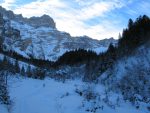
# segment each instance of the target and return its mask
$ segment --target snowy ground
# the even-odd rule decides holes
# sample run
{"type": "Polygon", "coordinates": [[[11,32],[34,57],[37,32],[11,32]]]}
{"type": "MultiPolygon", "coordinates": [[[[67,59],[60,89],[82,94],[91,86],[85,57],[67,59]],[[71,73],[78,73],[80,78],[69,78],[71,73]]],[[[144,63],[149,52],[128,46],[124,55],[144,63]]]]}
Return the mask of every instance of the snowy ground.
{"type": "MultiPolygon", "coordinates": [[[[104,97],[104,93],[105,88],[101,85],[92,85],[90,86],[94,89],[95,93],[99,93],[101,95],[101,99],[98,100],[97,98],[94,100],[87,101],[84,97],[79,95],[76,91],[77,89],[80,90],[86,89],[87,83],[84,83],[79,80],[66,81],[65,83],[60,82],[47,78],[44,80],[39,80],[28,78],[23,78],[19,77],[19,78],[14,77],[9,80],[9,86],[11,99],[13,102],[13,104],[11,108],[11,113],[88,113],[90,109],[95,106],[100,107],[94,112],[93,110],[93,113],[145,113],[147,112],[142,112],[142,110],[137,110],[128,103],[128,104],[123,103],[119,105],[121,107],[112,108],[107,106],[103,101],[99,101],[104,97]]],[[[6,107],[0,105],[0,113],[7,113],[6,107]]],[[[113,102],[115,100],[116,94],[111,94],[110,100],[113,102]]]]}

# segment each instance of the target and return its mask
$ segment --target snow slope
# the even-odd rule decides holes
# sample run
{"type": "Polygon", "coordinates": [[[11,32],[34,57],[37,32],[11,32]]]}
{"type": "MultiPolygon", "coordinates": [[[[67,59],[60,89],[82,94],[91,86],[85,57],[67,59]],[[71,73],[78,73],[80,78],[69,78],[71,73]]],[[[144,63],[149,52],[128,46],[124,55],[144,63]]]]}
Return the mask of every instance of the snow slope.
{"type": "MultiPolygon", "coordinates": [[[[147,69],[150,69],[150,47],[148,43],[148,46],[144,45],[140,47],[130,56],[124,57],[116,62],[113,68],[113,70],[111,70],[111,74],[114,75],[110,77],[110,79],[114,79],[115,80],[114,82],[118,81],[124,77],[129,69],[133,69],[137,66],[147,69]]],[[[106,71],[103,75],[101,75],[100,79],[107,78],[106,76],[107,76],[110,70],[106,71]]]]}
{"type": "Polygon", "coordinates": [[[0,113],[8,113],[7,107],[4,105],[0,104],[0,113]]]}
{"type": "MultiPolygon", "coordinates": [[[[15,78],[10,77],[9,80],[9,89],[11,99],[13,102],[11,113],[87,113],[94,108],[99,108],[94,112],[97,113],[146,113],[139,110],[137,110],[130,105],[130,104],[120,100],[119,106],[115,105],[116,103],[116,97],[122,97],[118,94],[117,94],[110,92],[109,95],[109,101],[110,101],[107,105],[104,101],[106,97],[105,92],[105,87],[101,85],[97,84],[89,84],[79,81],[81,80],[66,81],[65,83],[56,81],[51,79],[47,78],[44,80],[38,80],[29,78],[13,77],[15,78]],[[76,94],[77,90],[87,90],[91,89],[97,96],[95,99],[87,100],[86,99],[82,94],[82,96],[77,93],[76,94]],[[115,104],[112,107],[111,104],[115,104]]],[[[7,113],[3,106],[0,105],[0,109],[1,107],[2,109],[0,113],[7,113]]]]}
{"type": "Polygon", "coordinates": [[[99,54],[99,53],[107,50],[108,44],[107,46],[103,46],[98,40],[90,39],[90,38],[86,36],[80,37],[71,37],[70,34],[63,32],[56,30],[58,29],[53,29],[49,27],[45,27],[41,26],[42,27],[35,28],[27,24],[22,24],[18,22],[12,21],[11,22],[11,26],[16,29],[20,30],[21,39],[16,41],[12,46],[12,49],[21,54],[24,56],[28,56],[30,54],[34,56],[35,58],[53,60],[57,60],[57,58],[63,54],[67,51],[68,51],[80,48],[93,50],[99,54]]]}
{"type": "Polygon", "coordinates": [[[147,113],[149,109],[150,103],[150,95],[149,91],[150,81],[150,44],[149,42],[136,49],[129,57],[129,55],[122,58],[117,61],[112,68],[109,69],[100,76],[99,79],[101,82],[101,83],[105,84],[106,87],[109,87],[109,89],[122,92],[124,98],[129,100],[134,104],[134,106],[139,106],[139,108],[146,109],[147,109],[147,112],[145,111],[147,113]],[[135,100],[133,99],[134,100],[130,99],[131,98],[135,98],[135,100]],[[145,100],[143,99],[146,98],[145,100]]]}

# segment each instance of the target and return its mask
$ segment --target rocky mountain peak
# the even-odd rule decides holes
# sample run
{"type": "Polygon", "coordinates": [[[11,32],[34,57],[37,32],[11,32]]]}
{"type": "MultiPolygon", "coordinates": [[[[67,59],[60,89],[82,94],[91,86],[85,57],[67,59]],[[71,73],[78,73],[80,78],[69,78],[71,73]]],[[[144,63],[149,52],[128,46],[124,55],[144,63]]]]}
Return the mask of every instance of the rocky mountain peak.
{"type": "Polygon", "coordinates": [[[20,14],[15,14],[11,11],[7,11],[7,10],[1,7],[0,8],[0,14],[2,14],[0,17],[0,25],[1,25],[0,29],[0,33],[1,39],[0,37],[1,40],[3,36],[2,44],[6,49],[7,50],[11,50],[17,52],[17,53],[22,55],[27,58],[32,55],[35,58],[40,59],[44,59],[48,60],[55,61],[62,55],[67,51],[69,51],[81,48],[82,49],[90,50],[94,51],[98,54],[101,52],[106,51],[110,43],[114,43],[116,41],[112,39],[109,42],[109,39],[100,41],[99,40],[91,39],[90,37],[86,36],[79,36],[73,37],[68,33],[57,30],[56,27],[54,20],[49,16],[48,15],[44,15],[40,17],[37,17],[25,18],[20,14]]]}
{"type": "Polygon", "coordinates": [[[8,18],[8,19],[12,20],[26,24],[30,25],[31,26],[36,28],[41,27],[49,27],[55,29],[56,29],[56,25],[53,19],[48,15],[44,15],[40,17],[37,17],[25,18],[20,14],[15,14],[11,11],[10,10],[6,10],[6,9],[0,6],[0,12],[3,16],[8,18]]]}
{"type": "Polygon", "coordinates": [[[7,10],[4,8],[0,6],[0,13],[4,16],[10,19],[15,19],[15,15],[12,11],[8,10],[7,10]]]}
{"type": "Polygon", "coordinates": [[[26,19],[26,22],[30,25],[34,27],[39,27],[43,26],[46,27],[50,27],[54,29],[56,28],[55,22],[54,21],[51,17],[47,15],[44,15],[40,17],[32,17],[28,19],[26,19]]]}

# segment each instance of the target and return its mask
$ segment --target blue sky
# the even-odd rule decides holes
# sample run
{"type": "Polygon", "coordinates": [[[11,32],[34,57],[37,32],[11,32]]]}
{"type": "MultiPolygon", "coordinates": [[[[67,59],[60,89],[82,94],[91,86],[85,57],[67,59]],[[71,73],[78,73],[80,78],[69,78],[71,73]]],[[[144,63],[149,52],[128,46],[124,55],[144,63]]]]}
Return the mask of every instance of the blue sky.
{"type": "Polygon", "coordinates": [[[54,20],[56,22],[56,26],[58,30],[65,31],[69,33],[73,36],[79,36],[86,35],[92,38],[101,40],[99,39],[109,38],[111,37],[118,38],[119,31],[121,33],[123,28],[126,28],[128,21],[129,18],[132,18],[134,21],[139,15],[143,15],[145,14],[149,16],[150,16],[150,0],[0,0],[0,5],[7,9],[12,10],[17,14],[22,14],[24,17],[39,16],[46,14],[50,15],[54,20]]]}

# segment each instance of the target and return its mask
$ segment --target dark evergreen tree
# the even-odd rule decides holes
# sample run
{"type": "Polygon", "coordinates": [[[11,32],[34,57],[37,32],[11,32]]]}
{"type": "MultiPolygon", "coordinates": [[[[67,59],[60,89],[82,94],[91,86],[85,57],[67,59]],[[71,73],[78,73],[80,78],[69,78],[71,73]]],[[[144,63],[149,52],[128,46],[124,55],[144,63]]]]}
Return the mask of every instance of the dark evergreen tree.
{"type": "Polygon", "coordinates": [[[22,72],[20,72],[22,76],[25,76],[25,71],[24,66],[22,66],[21,71],[22,72]]]}
{"type": "Polygon", "coordinates": [[[5,55],[2,62],[3,66],[2,69],[5,70],[9,69],[8,68],[8,62],[9,62],[6,56],[5,55]]]}
{"type": "Polygon", "coordinates": [[[107,49],[108,58],[109,56],[108,60],[109,60],[111,64],[114,64],[112,63],[116,61],[117,54],[116,47],[113,47],[115,46],[111,43],[109,46],[108,51],[107,49]]]}
{"type": "Polygon", "coordinates": [[[18,60],[15,60],[15,71],[16,73],[20,73],[20,68],[18,62],[18,60]]]}
{"type": "Polygon", "coordinates": [[[91,59],[95,59],[99,56],[94,52],[89,50],[89,51],[82,49],[78,49],[76,50],[67,52],[62,55],[55,64],[55,65],[59,66],[57,65],[75,65],[83,63],[85,63],[89,60],[91,59]]]}
{"type": "Polygon", "coordinates": [[[26,73],[28,77],[32,77],[32,74],[31,67],[32,66],[28,65],[26,73]]]}
{"type": "Polygon", "coordinates": [[[128,25],[128,29],[131,29],[133,26],[133,20],[131,19],[129,19],[128,25]]]}
{"type": "Polygon", "coordinates": [[[128,24],[128,28],[123,30],[122,35],[123,36],[119,39],[118,46],[118,50],[119,50],[118,52],[121,56],[130,54],[131,53],[138,47],[143,44],[148,42],[150,39],[150,18],[148,16],[144,15],[143,16],[139,16],[141,17],[137,18],[135,22],[132,21],[132,19],[130,19],[128,24]]]}
{"type": "Polygon", "coordinates": [[[34,78],[43,79],[44,79],[45,75],[45,70],[37,67],[37,68],[34,69],[34,78]]]}
{"type": "Polygon", "coordinates": [[[7,85],[8,84],[4,81],[6,81],[5,78],[5,72],[4,74],[1,70],[0,75],[0,103],[8,105],[11,104],[10,98],[8,94],[7,85]]]}
{"type": "Polygon", "coordinates": [[[99,72],[99,68],[98,64],[100,64],[95,60],[90,60],[88,61],[87,61],[85,69],[85,74],[83,80],[86,81],[93,81],[97,79],[99,73],[97,72],[99,72]]]}

